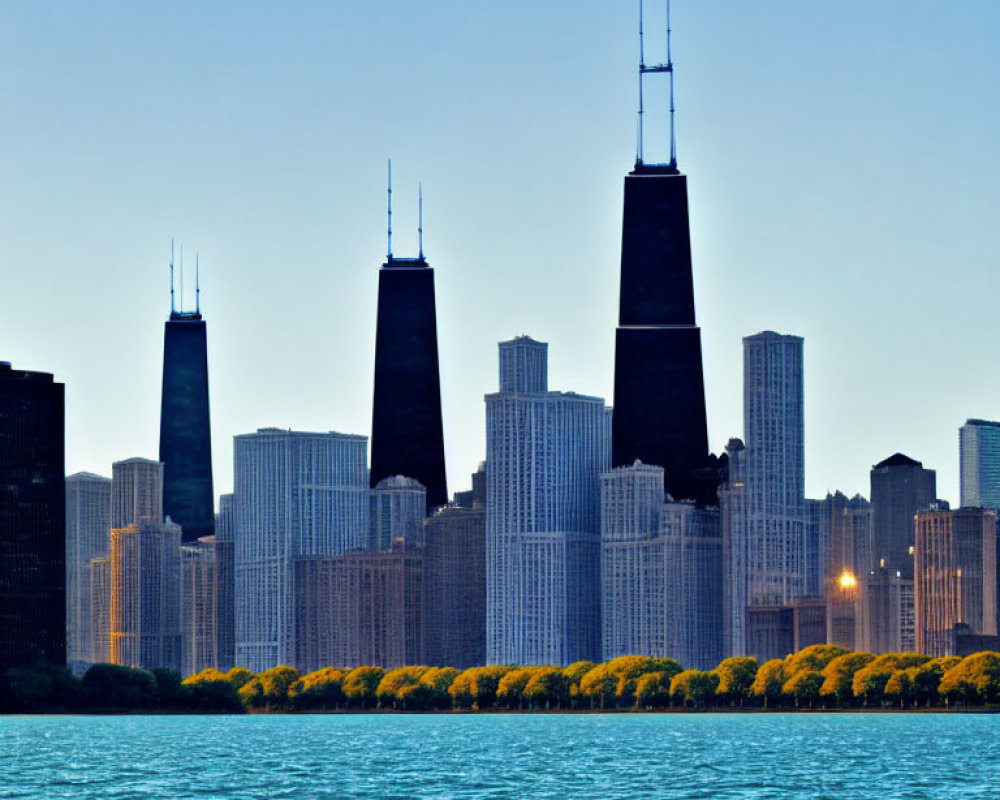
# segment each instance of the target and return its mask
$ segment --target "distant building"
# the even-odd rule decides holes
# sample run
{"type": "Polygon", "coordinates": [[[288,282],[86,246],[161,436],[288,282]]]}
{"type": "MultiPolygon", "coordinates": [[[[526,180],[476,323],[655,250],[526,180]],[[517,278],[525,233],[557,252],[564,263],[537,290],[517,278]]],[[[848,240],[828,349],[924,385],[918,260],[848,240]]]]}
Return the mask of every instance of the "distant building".
{"type": "Polygon", "coordinates": [[[180,620],[180,552],[181,530],[179,525],[142,520],[126,527],[112,529],[110,540],[110,653],[112,663],[128,666],[151,668],[162,667],[180,671],[182,667],[182,644],[180,620]]]}
{"type": "Polygon", "coordinates": [[[427,506],[425,487],[416,480],[403,476],[395,476],[381,480],[370,492],[370,524],[371,534],[367,549],[372,552],[391,550],[397,540],[403,541],[410,547],[422,545],[423,539],[423,527],[427,506]]]}
{"type": "Polygon", "coordinates": [[[199,301],[194,312],[171,309],[170,318],[165,322],[160,425],[159,458],[164,465],[163,486],[163,504],[165,514],[182,527],[184,542],[192,542],[214,534],[214,501],[209,404],[206,324],[201,314],[199,301]]]}
{"type": "Polygon", "coordinates": [[[767,654],[764,656],[757,656],[761,662],[777,658],[782,658],[795,651],[795,617],[792,605],[780,606],[752,606],[747,609],[747,645],[749,652],[767,654]]]}
{"type": "Polygon", "coordinates": [[[204,537],[196,542],[189,542],[181,546],[181,619],[182,651],[183,655],[181,673],[185,677],[211,667],[218,668],[219,662],[217,655],[218,585],[219,572],[218,568],[215,537],[204,537]]]}
{"type": "Polygon", "coordinates": [[[379,665],[387,669],[424,663],[423,602],[424,560],[422,552],[400,546],[391,551],[378,553],[355,553],[334,557],[310,557],[296,559],[294,564],[296,593],[294,599],[297,624],[292,658],[287,660],[304,672],[331,666],[379,665]]]}
{"type": "Polygon", "coordinates": [[[793,615],[793,652],[797,652],[811,645],[827,644],[828,640],[826,600],[819,597],[811,597],[798,600],[791,604],[793,615]]]}
{"type": "Polygon", "coordinates": [[[224,672],[236,666],[235,659],[235,556],[233,494],[220,495],[216,527],[215,545],[217,574],[216,595],[216,650],[217,668],[224,672]]]}
{"type": "Polygon", "coordinates": [[[729,439],[726,449],[728,460],[728,478],[718,489],[723,541],[723,651],[725,657],[746,656],[749,652],[747,624],[748,602],[747,594],[748,546],[747,515],[746,448],[739,438],[729,439]]]}
{"type": "Polygon", "coordinates": [[[108,478],[84,472],[66,477],[66,614],[67,660],[71,662],[91,662],[94,651],[94,645],[91,624],[91,559],[109,557],[110,530],[111,482],[108,478]]]}
{"type": "Polygon", "coordinates": [[[122,528],[141,521],[161,522],[164,518],[163,503],[163,466],[161,462],[143,458],[132,458],[112,463],[112,483],[111,528],[122,528]]]}
{"type": "Polygon", "coordinates": [[[330,556],[363,549],[368,540],[369,509],[366,437],[334,433],[305,433],[270,428],[234,437],[235,583],[236,664],[257,672],[295,661],[296,592],[311,590],[296,584],[295,559],[330,556]]]}
{"type": "Polygon", "coordinates": [[[447,505],[426,521],[424,555],[425,660],[434,666],[453,666],[460,669],[486,664],[486,508],[461,508],[447,505]]]}
{"type": "Polygon", "coordinates": [[[959,431],[960,455],[960,494],[962,507],[976,507],[996,510],[1000,508],[1000,422],[972,419],[968,419],[959,431]]]}
{"type": "Polygon", "coordinates": [[[110,557],[92,559],[89,566],[90,580],[90,598],[89,603],[91,639],[91,653],[86,660],[96,663],[108,663],[112,661],[110,640],[111,620],[111,564],[110,557]]]}
{"type": "Polygon", "coordinates": [[[600,476],[609,465],[611,412],[600,398],[543,390],[547,383],[538,372],[540,343],[523,336],[500,344],[501,363],[528,363],[532,369],[501,370],[500,391],[486,396],[487,468],[487,659],[489,663],[564,664],[583,659],[597,659],[600,650],[599,589],[600,508],[600,476]]]}
{"type": "Polygon", "coordinates": [[[472,474],[472,490],[455,492],[453,505],[464,508],[485,508],[486,502],[486,463],[484,461],[480,463],[476,472],[472,474]]]}
{"type": "Polygon", "coordinates": [[[33,666],[39,663],[66,664],[66,554],[65,547],[64,388],[51,374],[14,370],[8,362],[0,362],[0,673],[13,666],[33,666]]]}
{"type": "Polygon", "coordinates": [[[900,453],[895,454],[872,467],[871,474],[872,536],[872,568],[864,583],[861,638],[866,650],[877,653],[898,651],[916,646],[912,636],[914,615],[912,604],[913,582],[914,514],[935,502],[936,480],[935,471],[923,468],[921,463],[900,453]]]}
{"type": "Polygon", "coordinates": [[[997,636],[997,512],[980,508],[964,508],[953,511],[921,511],[916,515],[915,574],[914,587],[916,614],[916,647],[919,652],[934,656],[954,655],[955,625],[961,623],[968,625],[970,634],[997,636]]]}

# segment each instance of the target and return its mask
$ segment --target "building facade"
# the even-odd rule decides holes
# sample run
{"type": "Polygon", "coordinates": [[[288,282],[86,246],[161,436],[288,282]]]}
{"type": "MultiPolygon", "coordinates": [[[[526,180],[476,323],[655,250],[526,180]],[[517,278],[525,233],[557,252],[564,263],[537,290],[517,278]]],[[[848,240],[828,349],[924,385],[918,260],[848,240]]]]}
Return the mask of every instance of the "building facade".
{"type": "Polygon", "coordinates": [[[9,363],[0,361],[0,672],[11,666],[33,666],[39,663],[64,665],[66,661],[66,552],[65,547],[64,388],[51,374],[13,369],[9,363]]]}
{"type": "Polygon", "coordinates": [[[484,507],[468,508],[445,506],[425,522],[424,564],[425,656],[427,663],[437,666],[453,666],[460,669],[486,664],[486,513],[484,507]]]}
{"type": "Polygon", "coordinates": [[[220,668],[217,651],[218,631],[218,581],[219,575],[215,537],[204,537],[196,542],[189,542],[181,545],[181,601],[180,605],[182,646],[182,676],[189,676],[209,668],[220,668]]]}
{"type": "Polygon", "coordinates": [[[395,476],[381,480],[370,492],[370,524],[371,534],[367,550],[374,552],[390,550],[396,541],[401,541],[412,547],[421,545],[423,541],[423,526],[427,508],[426,491],[420,482],[404,476],[395,476]]]}
{"type": "Polygon", "coordinates": [[[501,375],[500,391],[486,396],[487,464],[487,659],[488,663],[561,664],[598,657],[600,648],[599,595],[600,523],[600,475],[609,467],[611,414],[600,398],[550,391],[518,391],[546,386],[537,374],[538,343],[524,336],[500,344],[501,361],[522,356],[504,351],[525,349],[524,361],[536,358],[535,376],[523,383],[509,372],[501,375]]]}
{"type": "Polygon", "coordinates": [[[369,536],[369,504],[366,437],[334,433],[305,433],[272,428],[234,437],[235,590],[235,663],[257,672],[294,661],[296,628],[295,603],[297,588],[294,564],[297,558],[331,556],[364,549],[369,536]]]}
{"type": "Polygon", "coordinates": [[[1000,422],[972,419],[968,419],[959,431],[960,457],[960,503],[962,507],[976,507],[996,510],[1000,508],[1000,422]]]}
{"type": "Polygon", "coordinates": [[[141,521],[160,522],[164,520],[163,497],[163,463],[143,458],[131,458],[112,463],[111,528],[122,528],[141,521]]]}
{"type": "Polygon", "coordinates": [[[956,510],[920,511],[915,518],[915,577],[914,584],[916,648],[919,652],[934,656],[954,655],[955,625],[966,624],[971,634],[997,636],[997,512],[980,508],[964,508],[956,510]]]}
{"type": "Polygon", "coordinates": [[[233,494],[226,494],[219,497],[219,511],[216,521],[215,552],[217,573],[216,594],[216,657],[220,671],[227,671],[236,665],[235,660],[235,555],[233,494]]]}
{"type": "Polygon", "coordinates": [[[91,662],[94,650],[91,622],[91,559],[109,557],[110,533],[111,479],[82,471],[66,478],[66,621],[67,661],[72,662],[91,662]]]}

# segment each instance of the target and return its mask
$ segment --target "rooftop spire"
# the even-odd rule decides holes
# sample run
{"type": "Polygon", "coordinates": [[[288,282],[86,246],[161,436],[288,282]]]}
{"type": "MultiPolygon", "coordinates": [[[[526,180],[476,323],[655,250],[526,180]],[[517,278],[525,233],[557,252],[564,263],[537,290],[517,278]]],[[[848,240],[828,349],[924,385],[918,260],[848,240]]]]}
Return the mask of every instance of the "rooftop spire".
{"type": "Polygon", "coordinates": [[[643,16],[644,0],[639,0],[639,35],[640,43],[639,66],[639,97],[636,165],[644,164],[644,100],[643,93],[644,76],[649,73],[669,73],[670,79],[670,100],[669,105],[670,127],[670,167],[676,169],[677,162],[676,157],[674,87],[674,71],[672,62],[671,45],[670,0],[666,0],[667,56],[666,63],[657,64],[646,66],[644,52],[644,29],[643,16]]]}
{"type": "Polygon", "coordinates": [[[171,315],[175,314],[175,303],[174,280],[174,240],[172,237],[171,242],[171,252],[169,268],[170,268],[170,288],[171,310],[171,315]]]}
{"type": "Polygon", "coordinates": [[[392,262],[392,180],[391,159],[388,159],[388,188],[387,192],[388,196],[387,212],[388,216],[388,237],[387,260],[392,262]]]}
{"type": "Polygon", "coordinates": [[[419,258],[422,262],[424,260],[423,241],[423,213],[422,190],[422,183],[418,183],[418,236],[419,258]]]}
{"type": "Polygon", "coordinates": [[[196,251],[196,314],[200,314],[200,274],[199,255],[196,251]]]}

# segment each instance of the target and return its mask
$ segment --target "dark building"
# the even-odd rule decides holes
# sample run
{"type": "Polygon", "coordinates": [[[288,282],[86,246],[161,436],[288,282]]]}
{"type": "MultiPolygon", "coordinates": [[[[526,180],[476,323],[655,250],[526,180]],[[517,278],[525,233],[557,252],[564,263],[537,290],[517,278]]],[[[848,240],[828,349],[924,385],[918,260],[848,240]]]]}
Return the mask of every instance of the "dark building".
{"type": "Polygon", "coordinates": [[[370,488],[386,478],[402,475],[415,479],[425,486],[428,510],[448,503],[442,423],[433,271],[423,257],[401,259],[390,256],[380,270],[378,301],[371,448],[370,488]]]}
{"type": "Polygon", "coordinates": [[[922,463],[897,452],[892,456],[873,466],[871,473],[871,502],[873,510],[872,529],[872,558],[874,566],[887,569],[891,575],[897,573],[905,580],[912,580],[914,575],[913,548],[915,540],[914,515],[917,511],[928,508],[935,500],[936,486],[936,471],[922,468],[922,463]]]}
{"type": "MultiPolygon", "coordinates": [[[[672,135],[670,163],[662,164],[643,163],[640,104],[640,145],[634,170],[625,178],[622,241],[619,325],[616,334],[616,349],[612,454],[612,467],[631,465],[637,460],[664,468],[664,489],[677,500],[693,499],[704,505],[716,503],[717,470],[710,470],[700,334],[695,319],[686,177],[678,171],[672,135]]],[[[671,133],[673,129],[673,73],[668,41],[668,63],[652,68],[640,63],[640,81],[647,72],[669,73],[671,81],[671,133]]]]}
{"type": "Polygon", "coordinates": [[[424,568],[425,658],[429,664],[437,666],[453,666],[460,669],[486,664],[486,534],[485,505],[473,508],[444,507],[425,522],[424,568]]]}
{"type": "Polygon", "coordinates": [[[173,311],[165,325],[159,455],[159,460],[164,463],[163,496],[163,513],[183,529],[183,542],[194,542],[203,537],[214,535],[214,500],[211,453],[206,330],[205,322],[199,312],[173,311]]]}
{"type": "Polygon", "coordinates": [[[217,584],[215,597],[216,609],[216,659],[219,670],[226,671],[235,665],[235,555],[234,526],[234,494],[220,495],[219,504],[219,513],[216,518],[215,548],[216,552],[217,584]]]}
{"type": "Polygon", "coordinates": [[[64,463],[64,388],[51,374],[14,370],[8,362],[0,362],[0,673],[10,666],[32,666],[39,663],[66,664],[65,472],[64,463]]]}

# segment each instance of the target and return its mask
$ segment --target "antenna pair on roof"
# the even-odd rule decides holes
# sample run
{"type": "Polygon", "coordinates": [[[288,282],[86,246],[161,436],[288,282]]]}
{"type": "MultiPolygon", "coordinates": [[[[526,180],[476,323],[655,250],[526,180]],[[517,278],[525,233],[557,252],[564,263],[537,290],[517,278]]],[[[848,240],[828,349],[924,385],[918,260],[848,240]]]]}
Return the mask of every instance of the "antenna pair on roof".
{"type": "MultiPolygon", "coordinates": [[[[387,209],[388,219],[388,245],[387,260],[391,262],[393,260],[392,249],[392,177],[391,158],[388,161],[388,205],[387,209]]],[[[424,261],[423,241],[422,210],[422,183],[418,183],[418,234],[419,260],[424,261]]]]}
{"type": "MultiPolygon", "coordinates": [[[[174,264],[175,248],[174,239],[171,239],[170,274],[171,315],[178,313],[175,305],[174,272],[174,264]]],[[[196,308],[195,313],[200,315],[200,274],[199,255],[196,251],[196,308]]],[[[180,282],[181,308],[179,313],[184,314],[183,305],[184,292],[183,285],[183,245],[180,246],[180,282]]]]}
{"type": "Polygon", "coordinates": [[[636,163],[640,166],[643,162],[643,117],[644,113],[643,94],[644,76],[648,73],[669,73],[670,79],[670,103],[669,107],[670,123],[670,167],[676,169],[677,163],[676,153],[674,87],[674,72],[671,54],[670,0],[666,0],[666,34],[667,60],[665,64],[646,65],[644,55],[644,35],[643,16],[644,0],[639,0],[639,41],[640,45],[639,72],[639,98],[637,148],[636,163]]]}

